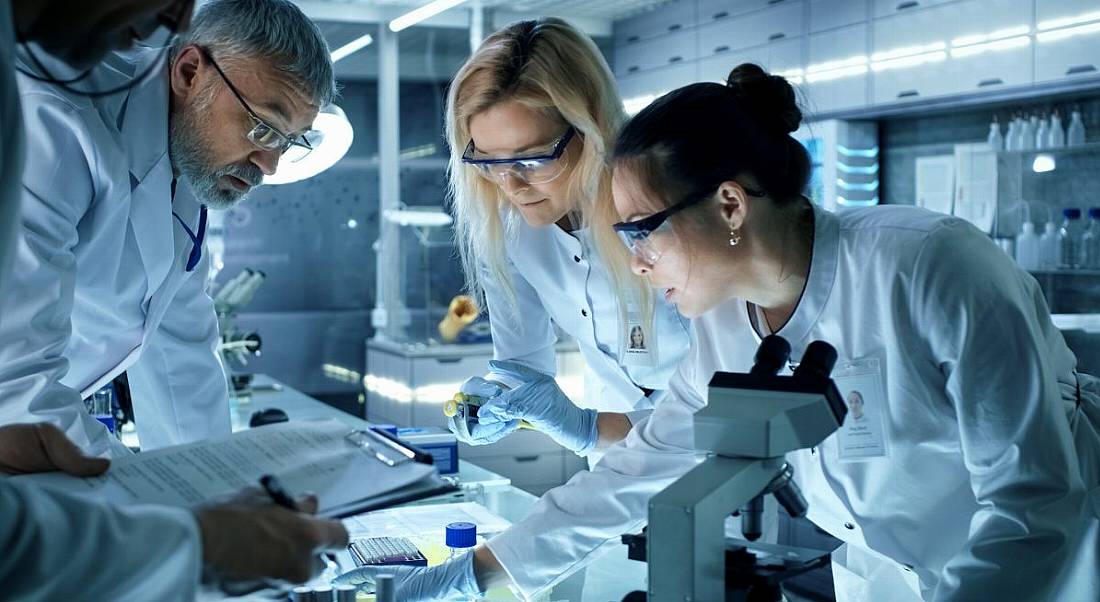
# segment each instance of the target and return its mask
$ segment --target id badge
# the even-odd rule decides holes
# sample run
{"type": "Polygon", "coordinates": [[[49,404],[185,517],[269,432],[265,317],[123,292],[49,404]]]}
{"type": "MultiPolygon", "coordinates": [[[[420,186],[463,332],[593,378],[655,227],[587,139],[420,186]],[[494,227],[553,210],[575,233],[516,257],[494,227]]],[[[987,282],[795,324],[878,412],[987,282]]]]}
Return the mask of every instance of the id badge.
{"type": "Polygon", "coordinates": [[[885,425],[887,410],[887,402],[885,382],[885,362],[881,357],[874,356],[866,358],[838,363],[832,373],[832,377],[848,409],[844,422],[836,434],[838,457],[841,462],[859,462],[888,456],[889,443],[885,425]]]}
{"type": "Polygon", "coordinates": [[[623,365],[630,366],[655,367],[657,363],[658,336],[655,325],[657,319],[656,315],[651,323],[646,323],[639,312],[632,308],[627,311],[626,321],[621,344],[623,365]]]}

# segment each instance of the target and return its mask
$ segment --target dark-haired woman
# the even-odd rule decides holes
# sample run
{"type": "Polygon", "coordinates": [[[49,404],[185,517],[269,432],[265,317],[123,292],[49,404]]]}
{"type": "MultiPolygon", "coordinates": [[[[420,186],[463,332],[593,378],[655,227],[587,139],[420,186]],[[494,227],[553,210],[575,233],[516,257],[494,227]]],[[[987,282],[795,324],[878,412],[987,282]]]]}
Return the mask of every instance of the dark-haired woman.
{"type": "MultiPolygon", "coordinates": [[[[809,519],[846,543],[833,555],[836,592],[841,600],[1100,600],[1098,451],[1096,379],[1075,372],[1076,360],[1052,323],[1039,286],[985,235],[963,220],[910,207],[877,207],[832,214],[815,207],[801,195],[810,174],[807,154],[790,135],[802,120],[789,83],[750,64],[733,70],[727,85],[695,84],[666,95],[636,116],[623,130],[614,153],[614,201],[623,222],[615,226],[633,251],[633,272],[647,277],[696,327],[696,340],[671,396],[692,410],[704,404],[706,383],[715,371],[747,372],[761,337],[774,333],[790,341],[796,359],[811,341],[821,339],[837,347],[840,358],[834,377],[843,395],[858,390],[864,410],[819,447],[787,455],[809,504],[809,519]]],[[[663,411],[637,439],[659,439],[663,411]]]]}
{"type": "Polygon", "coordinates": [[[833,554],[837,599],[850,601],[975,600],[1099,600],[1100,416],[1095,379],[1075,372],[1075,358],[1052,323],[1037,284],[984,235],[963,221],[913,208],[883,207],[830,214],[812,206],[801,194],[810,174],[806,151],[790,136],[802,119],[788,83],[749,64],[734,69],[727,85],[695,84],[663,96],[625,125],[614,154],[614,201],[623,222],[615,225],[633,251],[633,270],[649,280],[695,324],[693,347],[673,378],[669,397],[596,466],[543,497],[528,517],[475,551],[473,571],[461,582],[447,566],[399,571],[401,600],[420,600],[509,580],[528,598],[596,554],[602,545],[645,523],[648,499],[695,465],[692,414],[706,404],[706,384],[715,371],[747,372],[761,337],[774,332],[790,341],[797,359],[808,343],[819,338],[835,345],[841,358],[833,375],[843,394],[857,389],[865,401],[866,432],[847,424],[818,448],[787,454],[808,503],[811,520],[846,543],[833,554]]]}

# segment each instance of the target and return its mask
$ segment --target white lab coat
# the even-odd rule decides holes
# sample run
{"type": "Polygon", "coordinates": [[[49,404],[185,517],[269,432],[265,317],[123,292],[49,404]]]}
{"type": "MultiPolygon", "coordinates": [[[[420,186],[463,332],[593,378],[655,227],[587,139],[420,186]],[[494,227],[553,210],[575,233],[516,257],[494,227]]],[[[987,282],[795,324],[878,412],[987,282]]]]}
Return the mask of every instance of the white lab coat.
{"type": "MultiPolygon", "coordinates": [[[[141,446],[148,450],[230,432],[227,385],[215,348],[219,335],[212,301],[204,290],[208,254],[191,273],[184,270],[193,242],[173,215],[173,210],[196,231],[200,207],[181,181],[173,202],[170,191],[172,171],[168,155],[168,76],[166,68],[125,94],[90,99],[20,76],[29,160],[23,179],[22,236],[0,308],[0,422],[50,420],[66,431],[71,439],[91,454],[126,452],[85,410],[80,401],[123,371],[127,371],[141,446]]],[[[88,80],[99,90],[130,81],[156,58],[158,50],[145,49],[109,55],[88,80]]]]}
{"type": "MultiPolygon", "coordinates": [[[[140,506],[122,509],[21,483],[13,483],[0,475],[0,598],[29,602],[84,599],[105,600],[156,600],[187,601],[195,599],[201,568],[201,543],[197,523],[188,510],[140,506]]],[[[0,205],[0,282],[4,282],[15,241],[23,150],[20,104],[13,74],[14,35],[11,22],[11,7],[0,7],[0,205]]],[[[10,288],[0,285],[0,296],[6,297],[10,288]]]]}
{"type": "MultiPolygon", "coordinates": [[[[797,480],[809,503],[809,519],[846,543],[833,556],[838,600],[1096,600],[1100,594],[1100,468],[1100,414],[1094,378],[1074,373],[1075,359],[1051,321],[1038,285],[983,234],[961,220],[913,208],[883,207],[832,214],[817,209],[812,267],[804,295],[790,321],[777,333],[791,342],[795,359],[813,339],[833,343],[843,362],[880,354],[885,360],[887,456],[850,464],[838,461],[835,433],[818,448],[788,454],[797,480]]],[[[527,518],[488,544],[521,590],[529,595],[646,516],[647,499],[693,465],[691,416],[704,403],[707,382],[715,371],[747,372],[760,339],[743,301],[731,300],[696,320],[694,347],[673,379],[669,397],[593,470],[546,494],[527,518]]]]}
{"type": "Polygon", "coordinates": [[[509,306],[502,286],[486,273],[482,279],[490,315],[495,359],[518,361],[550,375],[556,372],[554,324],[576,340],[585,363],[584,398],[572,400],[578,405],[603,411],[626,413],[636,420],[649,412],[659,396],[646,397],[640,387],[660,391],[666,390],[671,376],[690,344],[690,325],[668,304],[654,296],[653,332],[647,338],[655,355],[651,365],[626,361],[624,351],[629,331],[624,325],[607,271],[586,228],[567,233],[558,226],[531,227],[514,211],[507,207],[500,215],[509,224],[506,251],[510,276],[515,295],[515,307],[509,306]]]}

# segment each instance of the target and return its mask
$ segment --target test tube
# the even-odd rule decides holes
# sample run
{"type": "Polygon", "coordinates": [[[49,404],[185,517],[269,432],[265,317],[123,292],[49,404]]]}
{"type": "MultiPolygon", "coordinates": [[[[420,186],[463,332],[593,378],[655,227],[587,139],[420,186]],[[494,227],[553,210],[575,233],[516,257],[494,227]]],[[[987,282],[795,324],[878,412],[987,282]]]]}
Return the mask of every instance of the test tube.
{"type": "Polygon", "coordinates": [[[356,602],[357,592],[357,588],[352,585],[340,585],[335,588],[336,598],[336,602],[356,602]]]}
{"type": "Polygon", "coordinates": [[[290,597],[291,602],[312,602],[313,598],[313,589],[307,586],[297,586],[292,589],[290,597]]]}
{"type": "Polygon", "coordinates": [[[375,581],[375,592],[376,602],[396,602],[394,577],[390,574],[381,574],[376,576],[375,581]]]}

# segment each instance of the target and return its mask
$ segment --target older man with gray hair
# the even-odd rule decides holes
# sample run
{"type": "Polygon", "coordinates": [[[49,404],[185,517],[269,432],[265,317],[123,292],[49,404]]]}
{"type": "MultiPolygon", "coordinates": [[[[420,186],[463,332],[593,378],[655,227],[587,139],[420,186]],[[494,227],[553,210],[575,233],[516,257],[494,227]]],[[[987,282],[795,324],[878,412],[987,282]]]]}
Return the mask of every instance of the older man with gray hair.
{"type": "Polygon", "coordinates": [[[230,428],[226,380],[216,350],[219,334],[212,302],[204,289],[209,259],[203,249],[208,209],[230,208],[284,161],[306,155],[319,140],[311,127],[319,110],[337,94],[329,51],[318,27],[288,0],[210,0],[195,13],[190,29],[167,48],[113,54],[86,74],[74,74],[29,43],[20,50],[20,88],[27,134],[27,167],[23,180],[21,231],[15,260],[0,303],[0,423],[52,421],[88,453],[102,456],[127,452],[85,409],[81,401],[123,373],[127,375],[140,442],[143,450],[226,434],[230,428]]]}

